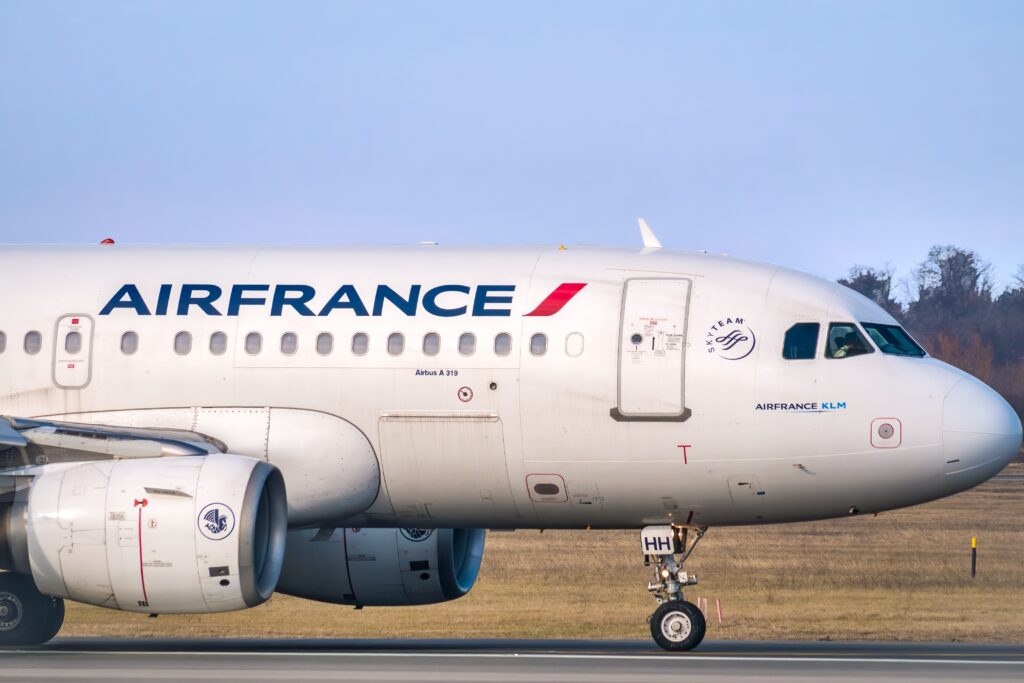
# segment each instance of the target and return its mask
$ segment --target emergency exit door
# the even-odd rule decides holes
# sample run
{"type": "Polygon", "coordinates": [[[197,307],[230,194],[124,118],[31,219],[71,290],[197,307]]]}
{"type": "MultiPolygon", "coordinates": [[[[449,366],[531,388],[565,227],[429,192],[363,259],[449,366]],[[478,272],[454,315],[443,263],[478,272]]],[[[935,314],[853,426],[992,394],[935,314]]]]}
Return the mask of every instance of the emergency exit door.
{"type": "Polygon", "coordinates": [[[618,390],[618,406],[611,414],[617,419],[683,420],[687,415],[684,399],[684,372],[686,327],[691,281],[687,279],[652,279],[627,279],[624,289],[620,327],[618,390]]]}
{"type": "Polygon", "coordinates": [[[58,320],[56,327],[56,335],[54,347],[54,381],[57,386],[63,388],[80,388],[86,386],[91,378],[91,352],[93,332],[93,322],[91,318],[81,315],[65,315],[58,320]]]}

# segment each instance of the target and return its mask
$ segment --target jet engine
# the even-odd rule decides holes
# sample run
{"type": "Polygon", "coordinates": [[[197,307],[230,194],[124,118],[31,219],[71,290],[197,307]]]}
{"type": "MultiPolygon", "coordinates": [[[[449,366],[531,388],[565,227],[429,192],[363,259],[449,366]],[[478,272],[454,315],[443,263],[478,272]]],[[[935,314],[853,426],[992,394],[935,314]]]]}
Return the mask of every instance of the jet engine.
{"type": "Polygon", "coordinates": [[[317,601],[362,606],[397,606],[431,604],[457,599],[469,592],[476,580],[482,559],[486,533],[484,529],[325,528],[288,532],[284,565],[277,591],[317,601]]]}
{"type": "Polygon", "coordinates": [[[273,594],[282,567],[287,529],[287,504],[283,479],[277,468],[263,461],[230,454],[199,455],[54,464],[17,470],[17,475],[0,477],[0,568],[31,575],[42,594],[120,610],[151,613],[197,613],[229,611],[259,605],[273,594]]]}

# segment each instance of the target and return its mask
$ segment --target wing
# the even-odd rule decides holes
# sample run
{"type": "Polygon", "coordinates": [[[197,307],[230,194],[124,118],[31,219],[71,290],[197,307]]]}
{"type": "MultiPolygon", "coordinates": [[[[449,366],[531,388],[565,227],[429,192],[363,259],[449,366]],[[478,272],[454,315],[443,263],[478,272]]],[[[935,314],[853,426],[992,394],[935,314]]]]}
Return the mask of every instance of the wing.
{"type": "Polygon", "coordinates": [[[226,452],[225,444],[209,436],[195,432],[169,429],[105,426],[59,421],[0,416],[0,472],[48,464],[118,459],[134,459],[173,456],[205,455],[226,452]]]}

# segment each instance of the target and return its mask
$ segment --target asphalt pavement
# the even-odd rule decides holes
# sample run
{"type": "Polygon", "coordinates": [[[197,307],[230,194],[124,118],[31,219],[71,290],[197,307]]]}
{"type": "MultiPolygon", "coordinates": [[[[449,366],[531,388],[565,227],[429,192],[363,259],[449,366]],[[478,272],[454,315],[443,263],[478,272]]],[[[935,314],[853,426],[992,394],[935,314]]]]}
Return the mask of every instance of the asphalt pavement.
{"type": "Polygon", "coordinates": [[[882,681],[947,680],[1024,681],[1024,646],[938,643],[760,642],[707,641],[697,650],[684,654],[665,653],[648,641],[496,640],[174,639],[118,639],[60,638],[43,647],[0,650],[0,681],[215,681],[219,683],[266,681],[464,681],[597,682],[714,680],[719,682],[763,680],[882,681]]]}

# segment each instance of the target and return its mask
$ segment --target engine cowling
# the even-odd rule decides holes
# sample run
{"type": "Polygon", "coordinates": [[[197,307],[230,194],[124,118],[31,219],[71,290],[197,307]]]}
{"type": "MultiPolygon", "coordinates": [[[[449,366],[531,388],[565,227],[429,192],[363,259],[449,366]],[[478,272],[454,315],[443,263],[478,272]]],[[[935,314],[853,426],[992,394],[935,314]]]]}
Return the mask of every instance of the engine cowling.
{"type": "Polygon", "coordinates": [[[18,477],[0,518],[0,556],[10,570],[31,574],[40,591],[48,595],[121,610],[151,613],[196,613],[229,611],[259,605],[273,594],[283,561],[287,528],[287,504],[283,478],[274,465],[238,455],[218,455],[72,463],[34,468],[32,478],[18,477]]]}
{"type": "Polygon", "coordinates": [[[482,529],[441,529],[328,528],[288,532],[284,565],[278,587],[280,592],[317,601],[364,606],[397,606],[431,604],[457,599],[469,592],[476,580],[482,560],[486,531],[482,529]]]}

